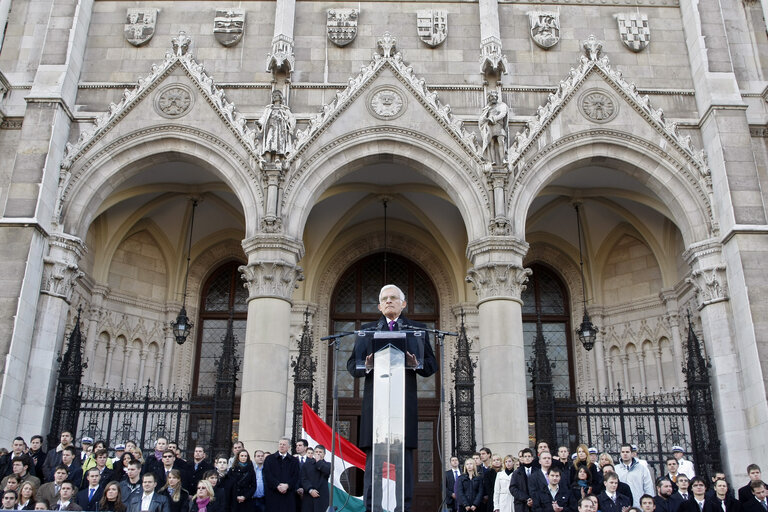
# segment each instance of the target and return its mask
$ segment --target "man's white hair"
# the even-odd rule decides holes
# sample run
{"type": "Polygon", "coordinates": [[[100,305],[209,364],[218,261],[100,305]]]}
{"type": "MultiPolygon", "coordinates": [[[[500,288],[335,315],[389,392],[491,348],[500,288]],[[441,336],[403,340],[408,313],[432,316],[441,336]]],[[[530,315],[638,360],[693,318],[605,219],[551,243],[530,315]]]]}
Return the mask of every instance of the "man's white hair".
{"type": "Polygon", "coordinates": [[[403,291],[397,286],[393,284],[389,284],[382,287],[379,294],[379,299],[381,299],[382,295],[384,292],[384,290],[392,288],[397,290],[399,294],[400,300],[404,301],[405,299],[405,295],[403,291]]]}

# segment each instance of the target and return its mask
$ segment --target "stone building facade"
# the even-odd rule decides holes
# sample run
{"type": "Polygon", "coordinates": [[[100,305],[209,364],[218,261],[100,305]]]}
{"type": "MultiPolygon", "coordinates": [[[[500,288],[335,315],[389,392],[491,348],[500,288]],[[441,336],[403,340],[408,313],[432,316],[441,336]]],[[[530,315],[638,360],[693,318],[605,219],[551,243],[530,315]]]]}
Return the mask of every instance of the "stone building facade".
{"type": "MultiPolygon", "coordinates": [[[[48,429],[56,362],[78,306],[84,306],[88,384],[113,387],[149,383],[203,392],[221,327],[221,314],[233,308],[243,355],[238,431],[248,447],[269,447],[291,427],[291,367],[306,310],[317,338],[370,316],[382,276],[369,276],[382,254],[392,255],[392,276],[403,276],[415,315],[454,331],[463,311],[477,362],[477,440],[498,453],[514,453],[529,441],[527,353],[537,315],[548,322],[565,395],[595,389],[671,390],[682,386],[687,309],[711,359],[715,404],[728,475],[741,481],[747,461],[768,461],[768,369],[765,259],[768,254],[766,147],[768,48],[763,1],[624,0],[407,2],[252,1],[228,4],[190,1],[12,0],[0,4],[0,25],[5,26],[0,53],[0,251],[2,255],[0,444],[48,429]],[[509,108],[504,164],[493,166],[483,157],[479,117],[494,90],[509,108]],[[265,159],[261,118],[275,91],[280,91],[296,123],[278,161],[265,159]],[[184,303],[196,327],[187,343],[178,347],[168,326],[184,303]],[[584,351],[574,333],[586,306],[600,332],[593,351],[584,351]],[[183,296],[193,198],[197,203],[187,295],[183,296]],[[583,237],[585,305],[579,266],[579,235],[583,237]],[[584,233],[577,233],[574,204],[578,204],[584,233]]],[[[329,351],[316,342],[321,411],[328,407],[329,351]]],[[[346,382],[347,427],[354,438],[355,384],[346,382]]],[[[424,385],[425,411],[437,408],[437,380],[424,385]]],[[[440,378],[450,389],[452,376],[445,368],[440,378]]],[[[448,342],[444,348],[448,362],[456,349],[448,342]]]]}

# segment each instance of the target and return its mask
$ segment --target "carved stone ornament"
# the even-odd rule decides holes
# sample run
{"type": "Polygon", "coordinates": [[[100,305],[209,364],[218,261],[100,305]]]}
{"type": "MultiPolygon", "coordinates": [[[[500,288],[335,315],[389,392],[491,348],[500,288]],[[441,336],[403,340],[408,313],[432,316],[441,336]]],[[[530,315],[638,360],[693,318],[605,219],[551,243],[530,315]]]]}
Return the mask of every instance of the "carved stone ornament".
{"type": "Polygon", "coordinates": [[[528,276],[532,274],[531,268],[524,268],[511,264],[488,264],[469,269],[466,279],[471,284],[481,302],[492,298],[505,297],[519,300],[526,287],[528,276]]]}
{"type": "Polygon", "coordinates": [[[295,66],[294,43],[293,38],[283,34],[277,34],[272,41],[272,50],[267,59],[266,70],[273,73],[282,70],[289,73],[293,70],[295,66]]]}
{"type": "Polygon", "coordinates": [[[249,298],[270,297],[278,298],[290,301],[294,290],[298,287],[298,282],[304,280],[303,271],[301,267],[282,261],[266,261],[247,265],[243,265],[238,268],[249,291],[249,298]]]}
{"type": "Polygon", "coordinates": [[[159,9],[155,8],[127,8],[126,23],[124,26],[124,34],[127,41],[134,46],[140,46],[148,42],[154,36],[157,17],[159,9]]]}
{"type": "Polygon", "coordinates": [[[546,50],[553,47],[559,42],[560,36],[560,29],[559,12],[549,11],[529,11],[528,14],[530,25],[530,35],[534,42],[540,47],[546,50]]]}
{"type": "Polygon", "coordinates": [[[369,110],[374,117],[385,120],[389,120],[397,118],[405,111],[406,103],[404,95],[399,91],[389,86],[385,86],[375,90],[370,94],[369,105],[369,110]]]}
{"type": "Polygon", "coordinates": [[[633,52],[639,52],[646,48],[650,42],[650,30],[647,15],[634,12],[629,13],[620,13],[616,15],[620,36],[623,43],[633,52]]]}
{"type": "Polygon", "coordinates": [[[605,123],[610,121],[617,116],[619,108],[617,103],[608,93],[596,89],[592,89],[584,92],[580,97],[579,102],[579,108],[582,114],[589,120],[599,123],[605,123]]]}
{"type": "Polygon", "coordinates": [[[355,39],[357,32],[359,13],[359,9],[331,9],[327,11],[327,35],[330,41],[337,46],[342,47],[348,45],[355,39]]]}
{"type": "Polygon", "coordinates": [[[194,93],[187,87],[180,84],[173,84],[158,91],[155,95],[154,106],[157,113],[162,116],[168,118],[173,119],[182,117],[189,112],[194,103],[194,93]]]}
{"type": "Polygon", "coordinates": [[[41,293],[62,299],[70,304],[73,294],[75,282],[85,274],[79,270],[77,262],[82,256],[85,248],[83,243],[79,239],[59,234],[51,234],[49,241],[50,248],[49,255],[43,258],[43,273],[41,285],[41,293]]]}
{"type": "Polygon", "coordinates": [[[707,269],[693,271],[690,278],[685,279],[696,289],[699,304],[699,310],[708,305],[728,300],[727,279],[725,275],[725,266],[722,265],[707,269]]]}
{"type": "Polygon", "coordinates": [[[426,44],[432,48],[439,46],[447,37],[447,11],[443,10],[419,10],[417,13],[417,33],[420,39],[426,44]]]}
{"type": "Polygon", "coordinates": [[[242,38],[244,32],[245,18],[245,10],[232,8],[230,9],[216,9],[215,13],[213,33],[217,41],[225,47],[229,47],[237,44],[242,38]]]}
{"type": "Polygon", "coordinates": [[[481,73],[488,75],[496,75],[507,74],[509,65],[506,57],[502,52],[502,45],[500,40],[495,37],[490,37],[482,41],[480,62],[481,64],[481,73]]]}

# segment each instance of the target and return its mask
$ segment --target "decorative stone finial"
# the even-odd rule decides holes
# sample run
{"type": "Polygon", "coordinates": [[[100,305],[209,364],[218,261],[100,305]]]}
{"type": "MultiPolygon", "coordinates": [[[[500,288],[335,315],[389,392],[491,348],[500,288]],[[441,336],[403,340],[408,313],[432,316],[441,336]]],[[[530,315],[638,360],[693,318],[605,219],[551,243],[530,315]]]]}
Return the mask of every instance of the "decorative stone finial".
{"type": "Polygon", "coordinates": [[[381,51],[382,55],[386,58],[392,57],[396,51],[396,46],[397,38],[391,34],[387,30],[383,35],[378,41],[378,47],[381,51]]]}
{"type": "Polygon", "coordinates": [[[185,31],[180,31],[178,37],[172,38],[172,44],[174,52],[179,57],[184,55],[188,52],[191,41],[191,39],[187,36],[185,31]]]}
{"type": "Polygon", "coordinates": [[[583,46],[585,50],[586,55],[590,60],[595,61],[599,58],[603,45],[603,41],[599,40],[592,34],[587,39],[583,41],[583,46]]]}

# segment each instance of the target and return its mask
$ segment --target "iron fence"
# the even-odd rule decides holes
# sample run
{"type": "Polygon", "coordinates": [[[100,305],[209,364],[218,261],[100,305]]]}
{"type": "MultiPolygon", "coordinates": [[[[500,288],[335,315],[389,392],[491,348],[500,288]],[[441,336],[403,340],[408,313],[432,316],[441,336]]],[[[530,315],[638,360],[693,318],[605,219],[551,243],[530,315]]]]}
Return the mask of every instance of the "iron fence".
{"type": "Polygon", "coordinates": [[[628,395],[618,385],[615,392],[598,394],[592,393],[581,395],[575,400],[555,400],[555,415],[557,426],[555,437],[558,444],[568,446],[572,449],[581,444],[596,448],[599,453],[608,452],[617,464],[621,443],[637,445],[639,458],[646,460],[657,476],[666,473],[664,466],[666,458],[671,455],[672,446],[679,445],[688,453],[692,452],[690,421],[687,390],[650,394],[641,394],[631,391],[628,395]]]}

